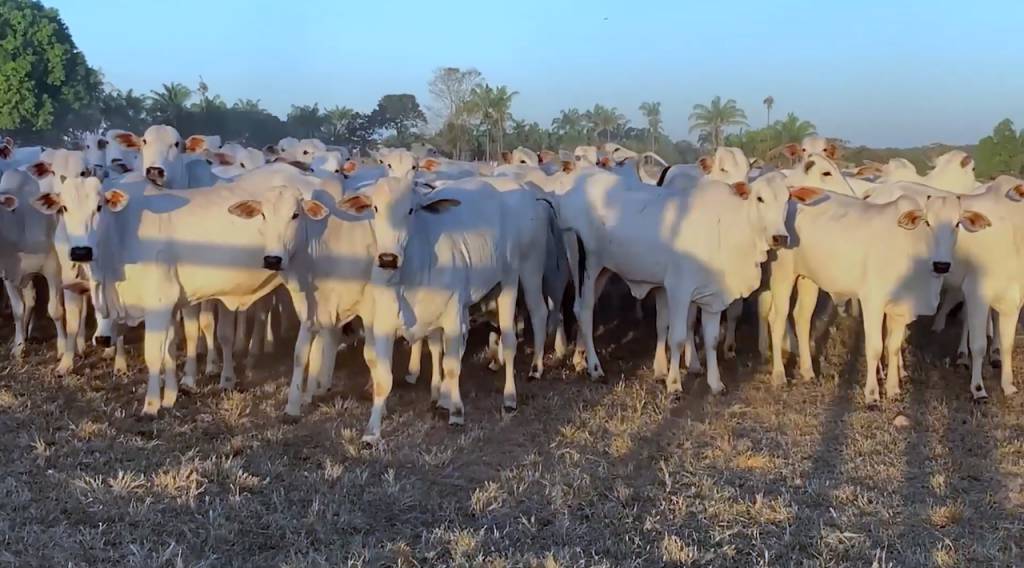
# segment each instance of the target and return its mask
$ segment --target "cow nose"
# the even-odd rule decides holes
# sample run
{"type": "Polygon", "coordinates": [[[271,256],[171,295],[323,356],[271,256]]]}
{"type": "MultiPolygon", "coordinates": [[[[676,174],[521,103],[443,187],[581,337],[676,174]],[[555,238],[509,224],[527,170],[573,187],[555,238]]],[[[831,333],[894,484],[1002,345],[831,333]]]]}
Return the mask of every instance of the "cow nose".
{"type": "Polygon", "coordinates": [[[263,268],[270,270],[277,271],[281,270],[282,266],[282,257],[278,256],[268,255],[263,258],[263,268]]]}
{"type": "Polygon", "coordinates": [[[771,246],[774,248],[780,248],[784,247],[788,245],[788,235],[773,235],[771,239],[771,246]]]}
{"type": "Polygon", "coordinates": [[[165,172],[164,168],[157,166],[146,167],[146,176],[149,180],[153,181],[162,180],[165,176],[165,172]]]}
{"type": "Polygon", "coordinates": [[[72,247],[69,252],[69,257],[72,262],[91,262],[93,259],[93,252],[92,247],[85,247],[80,246],[76,247],[72,247]]]}
{"type": "Polygon", "coordinates": [[[936,274],[946,274],[950,271],[951,267],[951,262],[933,262],[933,269],[936,274]]]}
{"type": "Polygon", "coordinates": [[[104,336],[98,335],[94,337],[95,346],[106,349],[112,346],[112,340],[110,336],[104,336]]]}
{"type": "Polygon", "coordinates": [[[378,264],[380,268],[387,269],[398,269],[398,258],[396,254],[390,253],[383,253],[378,256],[378,264]]]}

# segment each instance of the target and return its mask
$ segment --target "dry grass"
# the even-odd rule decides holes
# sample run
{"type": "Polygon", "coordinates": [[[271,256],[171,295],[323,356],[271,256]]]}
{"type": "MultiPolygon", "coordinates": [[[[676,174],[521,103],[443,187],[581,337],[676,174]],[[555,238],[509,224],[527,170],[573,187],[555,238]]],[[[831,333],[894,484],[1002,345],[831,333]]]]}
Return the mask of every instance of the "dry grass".
{"type": "MultiPolygon", "coordinates": [[[[314,404],[296,426],[282,422],[289,356],[265,357],[256,376],[241,378],[241,391],[221,394],[212,378],[153,423],[137,420],[142,376],[128,382],[111,378],[110,363],[91,352],[72,378],[53,377],[50,345],[32,344],[25,365],[0,364],[0,565],[95,566],[537,566],[1011,566],[1024,564],[1024,414],[1021,401],[1002,398],[995,374],[987,383],[994,400],[981,406],[969,402],[966,373],[946,368],[940,356],[955,344],[957,329],[935,339],[921,322],[913,328],[907,362],[913,374],[902,399],[869,411],[860,403],[861,345],[856,323],[844,319],[821,347],[820,381],[773,390],[759,362],[746,348],[756,343],[744,332],[738,361],[723,364],[729,394],[712,398],[701,377],[687,377],[682,401],[672,404],[649,372],[650,329],[620,344],[615,326],[598,333],[609,384],[591,384],[555,363],[541,383],[520,383],[520,413],[510,419],[500,417],[501,379],[475,361],[476,337],[463,380],[467,425],[453,430],[429,412],[427,386],[397,382],[385,424],[385,444],[365,450],[358,441],[369,410],[359,353],[340,354],[335,393],[314,404]],[[903,428],[892,424],[899,414],[910,420],[903,428]]],[[[626,315],[622,325],[643,329],[626,315]]],[[[10,337],[5,321],[0,339],[10,337]]]]}

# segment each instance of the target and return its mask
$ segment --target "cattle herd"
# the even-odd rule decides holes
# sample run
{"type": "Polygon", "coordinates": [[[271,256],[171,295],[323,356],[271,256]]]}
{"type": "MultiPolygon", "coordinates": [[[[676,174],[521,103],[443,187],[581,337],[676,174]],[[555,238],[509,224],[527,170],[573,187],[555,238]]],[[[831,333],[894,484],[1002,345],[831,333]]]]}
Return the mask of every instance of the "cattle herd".
{"type": "Polygon", "coordinates": [[[196,388],[200,347],[206,350],[206,373],[220,372],[220,387],[234,386],[236,352],[248,353],[248,364],[289,321],[296,338],[285,415],[296,418],[313,397],[330,390],[338,347],[352,344],[350,321],[361,323],[363,353],[372,378],[373,401],[364,441],[379,441],[392,378],[393,343],[402,337],[413,346],[407,381],[416,382],[424,343],[431,355],[431,398],[454,425],[465,420],[459,381],[468,330],[483,321],[496,326],[487,351],[492,369],[504,369],[503,411],[517,409],[515,359],[520,322],[529,321],[533,348],[529,378],[541,378],[548,335],[558,358],[570,349],[562,316],[563,299],[576,317],[573,363],[595,380],[604,375],[593,335],[594,308],[612,273],[639,299],[653,292],[658,316],[652,367],[672,394],[681,391],[681,366],[705,372],[712,393],[723,392],[717,352],[735,354],[735,329],[745,298],[757,305],[759,351],[772,362],[771,383],[786,383],[784,356],[795,338],[798,376],[813,379],[810,328],[821,291],[837,308],[863,319],[866,404],[881,400],[880,375],[886,397],[898,396],[905,371],[901,349],[909,322],[935,313],[933,329],[941,329],[951,308],[963,302],[966,313],[957,360],[970,366],[970,391],[975,400],[988,397],[981,377],[984,358],[1001,365],[1001,388],[1006,396],[1015,394],[1011,360],[1024,284],[1024,182],[1007,176],[979,183],[971,156],[954,150],[939,157],[924,177],[905,159],[841,169],[837,145],[817,136],[781,148],[793,163],[789,169],[754,168],[740,149],[722,147],[692,165],[650,165],[660,159],[612,144],[558,152],[515,149],[496,164],[445,159],[426,144],[407,149],[381,148],[362,157],[315,140],[286,139],[262,149],[247,148],[207,134],[183,138],[173,127],[157,125],[140,135],[116,130],[86,135],[75,150],[17,146],[9,137],[0,146],[0,272],[14,317],[13,359],[22,358],[36,298],[33,276],[46,278],[48,314],[56,326],[57,374],[71,373],[93,327],[95,343],[114,357],[114,373],[128,373],[123,334],[132,326],[144,325],[144,361],[149,376],[141,414],[151,416],[174,405],[179,392],[196,388]],[[179,381],[175,353],[181,337],[187,353],[179,381]]]}

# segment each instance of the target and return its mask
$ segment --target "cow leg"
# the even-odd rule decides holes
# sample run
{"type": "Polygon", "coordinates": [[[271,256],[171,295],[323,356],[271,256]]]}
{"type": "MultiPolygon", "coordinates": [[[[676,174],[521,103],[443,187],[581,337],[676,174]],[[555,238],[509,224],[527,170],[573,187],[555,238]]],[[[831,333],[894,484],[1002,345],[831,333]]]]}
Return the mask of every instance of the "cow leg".
{"type": "Polygon", "coordinates": [[[126,377],[128,376],[128,368],[125,347],[123,330],[119,326],[116,332],[115,347],[115,351],[113,369],[115,376],[126,377]]]}
{"type": "Polygon", "coordinates": [[[736,329],[738,321],[742,314],[743,308],[743,298],[734,301],[728,308],[726,312],[726,320],[725,337],[723,347],[724,355],[726,359],[733,359],[736,355],[736,329]]]}
{"type": "Polygon", "coordinates": [[[391,366],[392,362],[394,338],[394,330],[388,333],[383,330],[375,329],[373,335],[368,335],[365,341],[373,341],[375,345],[374,349],[376,364],[371,369],[373,384],[373,402],[369,421],[362,439],[363,443],[374,443],[380,440],[383,416],[386,412],[386,402],[392,388],[393,379],[391,366]]]}
{"type": "Polygon", "coordinates": [[[81,314],[84,309],[84,297],[72,291],[64,291],[66,338],[67,343],[61,360],[56,369],[57,375],[64,375],[71,372],[76,351],[76,346],[79,334],[81,323],[81,314]]]}
{"type": "Polygon", "coordinates": [[[658,287],[654,291],[656,306],[656,324],[657,336],[653,364],[653,372],[655,377],[665,377],[668,372],[668,363],[665,346],[667,339],[669,324],[669,313],[667,295],[664,287],[658,287]]]}
{"type": "MultiPolygon", "coordinates": [[[[176,379],[176,352],[175,329],[171,327],[167,336],[164,352],[163,369],[164,376],[163,393],[161,405],[164,408],[172,408],[176,401],[178,394],[178,383],[176,379]]],[[[194,321],[196,332],[198,335],[198,328],[197,321],[194,321]]],[[[188,320],[186,319],[186,330],[188,327],[188,320]]],[[[193,319],[197,320],[197,314],[193,319]]]]}
{"type": "Polygon", "coordinates": [[[695,305],[690,305],[687,318],[687,333],[684,347],[683,360],[689,373],[698,374],[703,372],[699,356],[696,349],[695,339],[696,321],[699,312],[699,308],[695,305]]]}
{"type": "Polygon", "coordinates": [[[299,330],[293,353],[293,368],[285,411],[286,416],[297,417],[301,415],[301,411],[303,388],[303,380],[306,375],[306,370],[310,357],[310,351],[312,340],[311,324],[304,320],[300,320],[299,330]]]}
{"type": "Polygon", "coordinates": [[[954,365],[970,369],[970,362],[968,354],[968,339],[969,323],[968,318],[964,316],[961,328],[960,340],[958,345],[956,358],[954,365]]]}
{"type": "Polygon", "coordinates": [[[702,316],[702,323],[706,364],[707,368],[707,382],[713,395],[721,394],[725,390],[725,386],[721,380],[719,367],[717,357],[717,341],[719,337],[722,313],[718,312],[709,312],[705,311],[702,316]]]}
{"type": "MultiPolygon", "coordinates": [[[[514,364],[517,345],[517,340],[515,320],[519,283],[519,278],[512,278],[502,282],[501,289],[497,299],[498,322],[501,335],[501,345],[505,376],[505,381],[503,393],[503,410],[507,413],[514,413],[517,409],[517,399],[514,364]]],[[[546,313],[545,318],[539,320],[542,328],[546,319],[546,313]]],[[[541,354],[543,353],[543,332],[541,332],[542,341],[541,354]]]]}
{"type": "Polygon", "coordinates": [[[689,312],[697,308],[690,306],[689,295],[679,294],[671,289],[666,282],[666,288],[668,296],[667,306],[669,311],[668,345],[669,349],[668,371],[666,377],[666,390],[672,396],[676,395],[682,391],[680,371],[680,360],[681,352],[687,342],[687,336],[692,333],[692,327],[690,323],[689,312]]]}
{"type": "Polygon", "coordinates": [[[1013,367],[1013,350],[1020,307],[1015,304],[1006,309],[999,309],[997,319],[998,323],[997,327],[999,338],[1000,350],[1006,357],[1001,366],[1001,386],[1005,396],[1011,396],[1017,393],[1018,389],[1014,386],[1013,367]]]}
{"type": "Polygon", "coordinates": [[[200,323],[199,323],[201,307],[197,305],[188,305],[181,308],[183,321],[183,328],[186,350],[186,358],[181,386],[184,390],[191,392],[196,390],[196,379],[198,371],[197,357],[200,331],[200,323]]]}
{"type": "Polygon", "coordinates": [[[57,337],[57,351],[58,359],[62,357],[67,345],[66,334],[66,330],[64,320],[64,307],[61,286],[62,282],[60,276],[59,267],[47,268],[44,274],[47,282],[48,296],[48,304],[47,306],[48,314],[54,324],[57,337]]]}
{"type": "Polygon", "coordinates": [[[500,333],[491,330],[488,335],[488,346],[486,355],[488,360],[488,369],[495,372],[501,369],[503,365],[502,353],[500,333]]]}
{"type": "Polygon", "coordinates": [[[310,375],[316,377],[316,387],[314,394],[318,396],[323,396],[330,390],[332,386],[339,341],[340,329],[327,326],[318,333],[322,343],[322,355],[315,369],[313,358],[310,362],[310,375]]]}
{"type": "Polygon", "coordinates": [[[998,310],[992,309],[989,314],[989,319],[987,323],[987,334],[989,349],[989,357],[990,365],[994,368],[998,368],[1002,365],[1001,357],[1000,342],[998,342],[1000,323],[998,310]]]}
{"type": "Polygon", "coordinates": [[[25,319],[24,323],[25,337],[26,342],[31,337],[34,326],[33,324],[34,320],[33,315],[37,300],[35,285],[33,279],[29,278],[22,290],[22,295],[25,308],[25,319]]]}
{"type": "Polygon", "coordinates": [[[873,304],[863,306],[863,316],[866,372],[866,377],[864,391],[865,401],[869,406],[879,403],[880,397],[877,373],[882,351],[882,329],[884,314],[884,309],[873,304]]]}
{"type": "Polygon", "coordinates": [[[588,263],[585,274],[581,275],[582,280],[581,287],[581,296],[578,301],[578,309],[579,325],[584,341],[584,345],[586,352],[586,363],[589,376],[593,380],[599,380],[605,375],[598,359],[594,340],[593,329],[594,312],[596,299],[596,291],[597,278],[595,274],[597,267],[588,263]]]}
{"type": "Polygon", "coordinates": [[[216,375],[219,358],[217,344],[218,340],[215,313],[216,311],[222,318],[227,309],[220,301],[208,301],[201,304],[199,315],[199,327],[202,332],[206,345],[206,357],[204,374],[208,376],[216,375]]]}
{"type": "Polygon", "coordinates": [[[973,297],[975,293],[967,297],[967,332],[971,363],[971,395],[976,400],[984,400],[988,398],[982,376],[982,367],[985,355],[987,335],[986,328],[990,307],[979,298],[973,297]]]}
{"type": "Polygon", "coordinates": [[[536,272],[531,274],[528,269],[521,279],[524,297],[531,325],[533,340],[533,359],[529,376],[532,381],[542,379],[544,354],[547,336],[548,308],[544,298],[542,281],[543,277],[543,266],[535,267],[536,272]]]}
{"type": "Polygon", "coordinates": [[[145,318],[144,357],[148,375],[147,388],[142,412],[142,416],[156,416],[161,406],[161,385],[162,377],[161,372],[167,357],[168,338],[173,336],[171,331],[173,324],[172,317],[174,309],[170,306],[160,306],[146,311],[145,318]]]}
{"type": "Polygon", "coordinates": [[[80,355],[84,355],[87,344],[87,324],[88,310],[90,299],[87,294],[82,294],[77,296],[79,296],[81,308],[78,314],[79,324],[79,333],[76,334],[75,347],[76,345],[76,354],[80,355]]]}
{"type": "Polygon", "coordinates": [[[444,328],[444,348],[443,363],[444,377],[441,390],[440,405],[448,410],[449,416],[449,425],[460,426],[464,424],[464,410],[459,383],[461,371],[461,363],[465,342],[464,327],[461,322],[456,322],[456,325],[444,328]]]}
{"type": "Polygon", "coordinates": [[[933,318],[932,331],[936,332],[940,332],[944,330],[949,314],[956,305],[964,300],[963,291],[959,288],[949,288],[944,290],[944,293],[937,311],[935,317],[933,318]]]}
{"type": "Polygon", "coordinates": [[[885,346],[887,357],[886,394],[887,398],[893,399],[899,396],[901,392],[900,384],[901,372],[901,350],[908,322],[905,318],[888,315],[885,319],[887,330],[887,336],[885,342],[885,346]]]}
{"type": "Polygon", "coordinates": [[[246,366],[247,372],[251,372],[255,367],[257,359],[264,351],[265,339],[265,335],[267,331],[268,309],[268,303],[269,297],[262,299],[254,305],[251,309],[253,313],[253,326],[246,359],[246,366]]]}
{"type": "Polygon", "coordinates": [[[761,290],[756,292],[758,324],[758,349],[762,359],[768,360],[771,356],[770,328],[769,324],[771,316],[772,306],[772,299],[770,290],[761,290]]]}
{"type": "Polygon", "coordinates": [[[815,377],[810,346],[810,334],[813,314],[819,294],[819,287],[808,278],[802,277],[797,279],[797,297],[794,309],[794,317],[799,355],[799,376],[806,381],[813,381],[815,377]]]}
{"type": "Polygon", "coordinates": [[[783,344],[787,329],[792,295],[796,277],[792,275],[785,275],[783,270],[772,269],[770,288],[771,298],[770,328],[771,338],[770,344],[772,356],[772,370],[771,383],[777,387],[786,384],[786,379],[783,355],[783,344]]]}
{"type": "Polygon", "coordinates": [[[246,347],[248,343],[248,323],[249,309],[244,310],[240,309],[236,311],[235,324],[235,331],[233,345],[233,353],[235,357],[241,357],[244,353],[246,347]]]}
{"type": "Polygon", "coordinates": [[[12,342],[11,357],[20,362],[23,358],[26,341],[26,319],[31,316],[26,307],[22,290],[10,281],[5,279],[4,286],[10,300],[11,310],[15,328],[15,334],[12,342]]]}
{"type": "MultiPolygon", "coordinates": [[[[410,384],[416,384],[421,373],[421,363],[424,340],[415,341],[410,344],[410,354],[407,372],[405,377],[405,381],[410,384]]],[[[490,349],[487,353],[490,354],[490,349]]]]}
{"type": "Polygon", "coordinates": [[[236,378],[234,364],[234,351],[236,324],[236,316],[244,316],[244,312],[240,313],[230,309],[224,309],[218,322],[216,328],[217,337],[221,352],[222,360],[219,387],[225,390],[233,388],[236,378]]]}
{"type": "Polygon", "coordinates": [[[431,393],[431,402],[436,404],[439,400],[442,381],[443,333],[442,329],[438,328],[431,331],[427,337],[428,345],[431,357],[431,381],[430,385],[431,393]]]}

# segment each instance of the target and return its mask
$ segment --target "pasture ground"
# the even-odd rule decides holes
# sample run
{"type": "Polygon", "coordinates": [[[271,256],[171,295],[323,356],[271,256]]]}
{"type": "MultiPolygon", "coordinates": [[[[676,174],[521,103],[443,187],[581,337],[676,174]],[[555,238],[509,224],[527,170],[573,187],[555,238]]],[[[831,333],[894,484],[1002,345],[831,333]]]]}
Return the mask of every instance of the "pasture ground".
{"type": "MultiPolygon", "coordinates": [[[[500,415],[501,381],[470,352],[463,378],[467,426],[453,430],[429,411],[427,386],[396,382],[380,448],[363,449],[359,438],[368,416],[367,373],[358,354],[340,354],[334,394],[312,406],[298,425],[281,421],[290,359],[287,351],[262,359],[259,372],[241,379],[238,392],[219,393],[213,377],[154,422],[137,420],[144,378],[139,345],[131,345],[132,380],[111,379],[111,365],[93,349],[70,378],[53,376],[52,343],[33,342],[23,364],[0,357],[0,564],[16,566],[678,566],[1024,566],[1024,397],[1003,398],[996,373],[986,369],[990,403],[978,405],[969,401],[967,372],[946,367],[958,330],[933,335],[926,320],[914,325],[907,354],[912,377],[902,398],[871,411],[862,405],[862,340],[859,322],[845,317],[820,344],[819,380],[772,389],[748,326],[741,335],[739,360],[724,362],[727,394],[714,398],[701,377],[688,376],[682,401],[671,404],[649,370],[653,331],[653,305],[646,321],[605,317],[598,337],[608,384],[591,384],[564,365],[551,366],[542,382],[520,382],[520,410],[513,418],[500,415]],[[910,425],[893,425],[901,415],[910,425]]],[[[0,342],[10,340],[9,315],[0,326],[0,342]]],[[[524,378],[529,362],[521,348],[518,365],[524,378]]],[[[43,317],[38,335],[49,333],[43,317]]]]}

